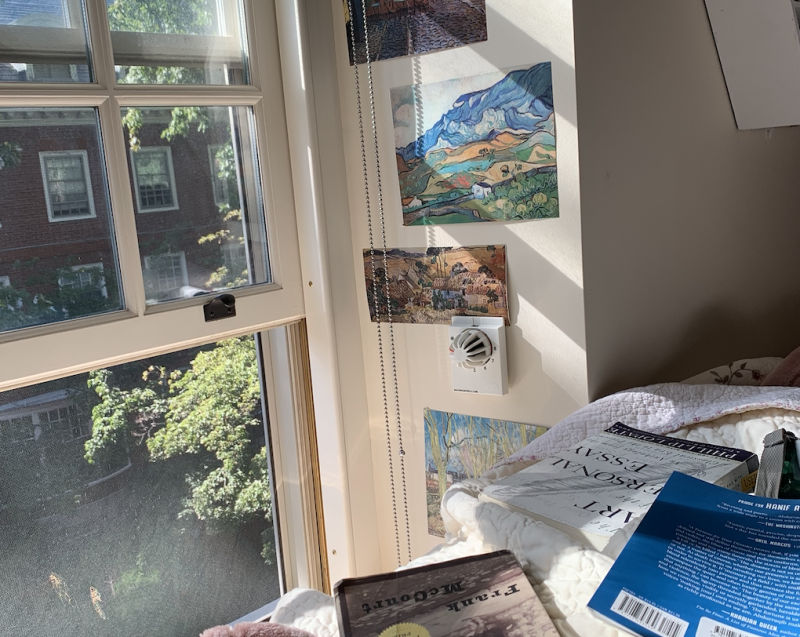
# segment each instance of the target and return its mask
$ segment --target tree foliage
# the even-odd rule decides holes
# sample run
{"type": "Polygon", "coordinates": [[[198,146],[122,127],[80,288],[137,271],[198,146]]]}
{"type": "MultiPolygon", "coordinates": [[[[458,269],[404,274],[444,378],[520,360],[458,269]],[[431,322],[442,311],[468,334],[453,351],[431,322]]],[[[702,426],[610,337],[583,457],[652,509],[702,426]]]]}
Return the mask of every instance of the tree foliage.
{"type": "Polygon", "coordinates": [[[222,524],[236,524],[245,522],[258,514],[270,515],[268,472],[265,447],[256,448],[251,439],[260,425],[260,390],[254,340],[244,337],[219,343],[213,350],[199,353],[186,373],[173,372],[170,381],[170,392],[165,424],[147,443],[153,461],[158,461],[185,454],[195,455],[203,460],[203,469],[188,477],[193,491],[187,503],[187,512],[191,511],[201,520],[222,524]]]}
{"type": "Polygon", "coordinates": [[[138,385],[126,387],[115,384],[113,371],[103,370],[91,374],[89,384],[101,399],[93,412],[93,432],[85,447],[87,461],[95,463],[122,446],[134,446],[152,462],[160,462],[179,457],[195,459],[185,477],[192,490],[180,515],[191,515],[208,524],[212,530],[235,526],[260,517],[271,519],[271,507],[266,449],[254,443],[262,425],[260,413],[260,388],[254,340],[248,336],[219,342],[212,350],[198,352],[187,370],[151,366],[145,370],[138,385]]]}
{"type": "Polygon", "coordinates": [[[113,309],[119,306],[115,272],[110,268],[86,267],[72,265],[74,261],[68,257],[66,266],[50,270],[42,268],[38,257],[25,262],[18,261],[13,264],[11,271],[15,276],[15,281],[23,281],[23,286],[0,287],[0,331],[44,324],[93,314],[113,309]],[[48,290],[46,294],[38,290],[48,290]]]}
{"type": "Polygon", "coordinates": [[[116,0],[108,8],[109,26],[115,31],[143,32],[150,33],[209,35],[212,27],[211,1],[204,0],[116,0]]]}

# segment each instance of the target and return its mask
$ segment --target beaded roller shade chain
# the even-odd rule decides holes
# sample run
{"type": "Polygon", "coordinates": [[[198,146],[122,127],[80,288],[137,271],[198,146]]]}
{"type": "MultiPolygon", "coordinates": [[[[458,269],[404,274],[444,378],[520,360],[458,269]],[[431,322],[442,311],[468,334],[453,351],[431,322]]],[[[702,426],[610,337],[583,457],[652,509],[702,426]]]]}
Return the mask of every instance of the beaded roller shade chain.
{"type": "MultiPolygon", "coordinates": [[[[399,567],[402,563],[399,519],[393,458],[391,422],[382,331],[382,325],[379,305],[378,282],[376,275],[376,259],[381,258],[384,270],[388,273],[385,220],[375,108],[366,2],[362,0],[354,0],[361,3],[361,13],[363,20],[370,114],[372,130],[372,145],[374,153],[379,224],[381,239],[381,245],[376,247],[372,219],[373,215],[370,197],[370,188],[358,63],[353,64],[364,190],[369,240],[370,261],[373,278],[373,301],[377,321],[376,325],[389,473],[397,562],[399,567]]],[[[387,302],[387,318],[391,363],[391,381],[394,398],[394,413],[398,444],[398,452],[402,490],[402,505],[406,531],[405,540],[408,561],[412,560],[408,504],[400,408],[395,343],[394,339],[391,304],[387,302]]],[[[350,39],[352,59],[356,60],[356,41],[354,23],[357,15],[353,10],[353,0],[348,0],[350,39]]],[[[384,280],[386,299],[390,298],[388,276],[384,280]]]]}

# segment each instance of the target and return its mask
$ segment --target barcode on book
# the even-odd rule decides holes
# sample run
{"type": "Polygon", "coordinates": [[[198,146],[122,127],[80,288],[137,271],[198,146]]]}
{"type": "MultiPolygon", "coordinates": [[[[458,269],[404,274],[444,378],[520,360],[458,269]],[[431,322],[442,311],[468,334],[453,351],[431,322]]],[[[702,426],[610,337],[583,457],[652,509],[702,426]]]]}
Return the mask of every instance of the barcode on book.
{"type": "Polygon", "coordinates": [[[610,609],[641,626],[650,630],[664,637],[683,637],[688,627],[689,623],[660,609],[628,593],[621,591],[610,609]]]}
{"type": "Polygon", "coordinates": [[[696,633],[696,637],[759,637],[752,633],[731,627],[720,623],[707,617],[702,617],[696,633]]]}
{"type": "Polygon", "coordinates": [[[745,633],[719,625],[715,626],[713,631],[713,635],[721,637],[748,637],[745,633]]]}

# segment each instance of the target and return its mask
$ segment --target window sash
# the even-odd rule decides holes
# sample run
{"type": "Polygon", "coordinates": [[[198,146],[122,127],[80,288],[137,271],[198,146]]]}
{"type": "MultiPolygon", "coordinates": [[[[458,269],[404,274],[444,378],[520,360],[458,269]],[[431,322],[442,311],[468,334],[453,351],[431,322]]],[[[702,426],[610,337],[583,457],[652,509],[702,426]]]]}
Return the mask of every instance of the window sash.
{"type": "Polygon", "coordinates": [[[224,86],[198,85],[115,85],[114,62],[103,0],[87,0],[96,84],[0,84],[0,107],[51,106],[86,106],[98,108],[103,145],[102,158],[108,167],[109,190],[126,308],[120,311],[0,334],[0,357],[20,360],[21,364],[0,369],[0,391],[69,374],[175,350],[237,334],[250,333],[297,320],[305,313],[282,91],[269,89],[282,83],[274,5],[267,3],[245,0],[247,41],[260,43],[247,58],[252,84],[224,86]],[[257,184],[263,194],[272,282],[235,290],[237,317],[205,324],[201,307],[209,298],[199,297],[148,306],[144,286],[143,261],[138,244],[135,217],[138,204],[133,201],[120,108],[128,106],[251,106],[261,174],[243,174],[241,178],[257,184]],[[48,358],[36,354],[48,350],[48,358]],[[256,40],[256,23],[261,30],[256,40]]]}
{"type": "MultiPolygon", "coordinates": [[[[177,66],[203,66],[211,59],[216,64],[223,64],[234,70],[242,70],[244,65],[240,41],[235,37],[223,35],[212,35],[166,34],[110,31],[110,39],[113,44],[117,65],[177,66]],[[142,56],[142,51],[149,51],[147,56],[142,56]]],[[[0,57],[4,62],[36,64],[86,65],[86,46],[82,29],[0,25],[0,57]]]]}

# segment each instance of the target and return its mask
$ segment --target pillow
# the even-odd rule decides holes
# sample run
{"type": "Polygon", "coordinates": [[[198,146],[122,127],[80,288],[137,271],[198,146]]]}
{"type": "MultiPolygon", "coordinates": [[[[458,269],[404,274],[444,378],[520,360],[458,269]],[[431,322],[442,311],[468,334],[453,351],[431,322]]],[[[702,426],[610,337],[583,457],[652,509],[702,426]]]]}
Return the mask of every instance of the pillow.
{"type": "Polygon", "coordinates": [[[202,633],[200,637],[314,637],[312,634],[300,629],[273,623],[260,623],[243,622],[233,626],[223,625],[208,629],[202,633]]]}
{"type": "Polygon", "coordinates": [[[779,357],[763,357],[757,358],[741,359],[727,365],[722,365],[696,375],[682,381],[681,383],[694,385],[705,384],[758,386],[762,384],[761,381],[782,363],[783,359],[779,357]]]}
{"type": "Polygon", "coordinates": [[[765,376],[761,383],[762,386],[775,386],[800,387],[800,346],[791,353],[773,370],[765,376]]]}

